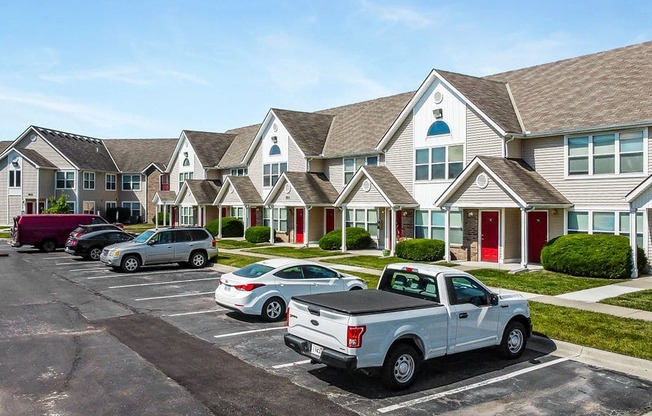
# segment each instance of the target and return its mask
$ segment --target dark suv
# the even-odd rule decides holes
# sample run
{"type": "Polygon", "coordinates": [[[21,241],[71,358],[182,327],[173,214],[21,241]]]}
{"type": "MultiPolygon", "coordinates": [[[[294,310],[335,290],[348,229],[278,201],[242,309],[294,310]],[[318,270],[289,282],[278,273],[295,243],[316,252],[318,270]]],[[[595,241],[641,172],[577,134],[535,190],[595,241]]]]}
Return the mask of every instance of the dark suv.
{"type": "Polygon", "coordinates": [[[140,269],[141,265],[148,265],[166,263],[186,263],[193,268],[200,268],[205,266],[210,259],[218,255],[215,238],[203,227],[175,227],[171,228],[150,229],[140,234],[132,241],[109,246],[104,249],[100,257],[100,261],[116,269],[121,269],[126,272],[135,272],[140,269]]]}

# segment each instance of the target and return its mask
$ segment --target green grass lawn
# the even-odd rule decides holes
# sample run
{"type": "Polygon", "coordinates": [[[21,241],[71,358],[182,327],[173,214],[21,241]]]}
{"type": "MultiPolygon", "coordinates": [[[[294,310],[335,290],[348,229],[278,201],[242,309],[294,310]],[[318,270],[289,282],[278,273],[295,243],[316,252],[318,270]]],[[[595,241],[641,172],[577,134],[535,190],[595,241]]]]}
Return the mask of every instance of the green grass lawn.
{"type": "Polygon", "coordinates": [[[647,311],[652,312],[652,290],[644,290],[642,291],[630,293],[615,297],[605,299],[600,302],[601,303],[647,311]]]}
{"type": "Polygon", "coordinates": [[[571,308],[551,305],[530,301],[530,308],[534,331],[550,338],[648,360],[652,360],[652,349],[649,344],[652,337],[652,322],[627,318],[617,317],[610,315],[571,308]]]}
{"type": "Polygon", "coordinates": [[[354,275],[363,279],[367,285],[368,289],[376,289],[380,275],[380,273],[376,274],[371,274],[360,272],[355,271],[341,270],[342,272],[347,274],[354,275]]]}
{"type": "Polygon", "coordinates": [[[11,235],[9,231],[5,232],[0,232],[0,238],[7,238],[7,239],[11,238],[11,235]]]}
{"type": "Polygon", "coordinates": [[[235,249],[250,248],[264,246],[270,243],[266,243],[258,244],[249,242],[245,240],[239,240],[221,239],[217,241],[217,247],[225,249],[235,249]]]}
{"type": "Polygon", "coordinates": [[[521,291],[552,296],[616,283],[625,280],[619,279],[604,279],[598,278],[576,277],[559,273],[547,271],[537,271],[525,273],[511,274],[507,271],[491,269],[478,269],[469,271],[469,273],[475,276],[488,286],[521,291]]]}
{"type": "Polygon", "coordinates": [[[341,255],[342,253],[338,251],[333,251],[323,250],[317,247],[312,247],[308,248],[304,247],[297,247],[275,246],[273,247],[266,247],[246,250],[247,252],[265,254],[283,257],[287,257],[301,259],[320,257],[326,257],[330,256],[341,255]]]}
{"type": "Polygon", "coordinates": [[[146,230],[150,229],[155,228],[154,224],[149,223],[145,223],[143,224],[125,224],[124,226],[124,230],[128,232],[139,234],[146,230]]]}
{"type": "Polygon", "coordinates": [[[406,262],[409,260],[402,259],[395,257],[383,257],[363,255],[359,255],[357,256],[351,256],[332,259],[322,259],[323,262],[347,265],[381,270],[388,264],[402,262],[406,262]]]}
{"type": "Polygon", "coordinates": [[[214,259],[217,264],[220,264],[240,268],[252,263],[263,260],[266,258],[235,254],[226,254],[219,252],[217,259],[214,259]]]}

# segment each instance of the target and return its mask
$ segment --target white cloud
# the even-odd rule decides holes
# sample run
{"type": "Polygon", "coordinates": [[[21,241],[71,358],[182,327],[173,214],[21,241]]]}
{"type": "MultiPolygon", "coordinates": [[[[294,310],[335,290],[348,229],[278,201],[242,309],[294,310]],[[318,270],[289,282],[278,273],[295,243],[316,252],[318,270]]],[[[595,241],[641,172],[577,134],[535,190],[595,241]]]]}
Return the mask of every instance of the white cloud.
{"type": "Polygon", "coordinates": [[[406,25],[412,27],[423,28],[431,25],[432,19],[427,16],[424,12],[412,9],[406,6],[393,6],[383,5],[378,2],[370,2],[366,0],[361,0],[361,4],[366,12],[380,20],[393,23],[406,25]]]}
{"type": "Polygon", "coordinates": [[[206,80],[191,73],[167,69],[162,69],[155,67],[121,66],[122,67],[91,69],[74,73],[66,74],[43,74],[38,77],[42,80],[59,83],[65,83],[73,81],[88,81],[101,80],[115,81],[133,85],[149,85],[167,80],[181,81],[201,85],[211,85],[206,80]]]}

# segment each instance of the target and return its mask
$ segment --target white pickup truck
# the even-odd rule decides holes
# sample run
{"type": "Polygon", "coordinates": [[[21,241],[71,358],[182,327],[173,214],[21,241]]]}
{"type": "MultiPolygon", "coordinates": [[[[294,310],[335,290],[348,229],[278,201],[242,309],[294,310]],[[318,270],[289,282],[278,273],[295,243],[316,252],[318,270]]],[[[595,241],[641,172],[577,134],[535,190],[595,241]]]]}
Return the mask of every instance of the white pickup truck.
{"type": "Polygon", "coordinates": [[[336,368],[361,370],[368,373],[378,370],[387,388],[398,390],[406,388],[412,384],[423,360],[450,354],[496,345],[506,358],[517,358],[522,354],[532,330],[528,302],[521,295],[501,295],[494,293],[470,274],[451,268],[426,264],[397,263],[386,266],[378,284],[378,290],[369,290],[299,296],[291,299],[287,315],[288,332],[284,336],[285,344],[300,354],[311,358],[313,363],[321,363],[336,368]]]}

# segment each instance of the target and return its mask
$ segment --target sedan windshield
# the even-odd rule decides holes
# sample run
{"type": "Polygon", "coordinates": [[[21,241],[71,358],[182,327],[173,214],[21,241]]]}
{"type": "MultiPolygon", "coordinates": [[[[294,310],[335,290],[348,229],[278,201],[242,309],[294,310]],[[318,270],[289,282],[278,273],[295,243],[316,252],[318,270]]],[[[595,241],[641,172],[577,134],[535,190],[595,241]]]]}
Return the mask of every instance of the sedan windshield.
{"type": "Polygon", "coordinates": [[[154,233],[154,231],[148,230],[138,235],[134,240],[135,242],[139,243],[143,243],[147,241],[154,233]]]}
{"type": "Polygon", "coordinates": [[[237,276],[249,278],[255,278],[260,276],[274,269],[274,268],[261,264],[253,263],[233,272],[237,276]]]}

